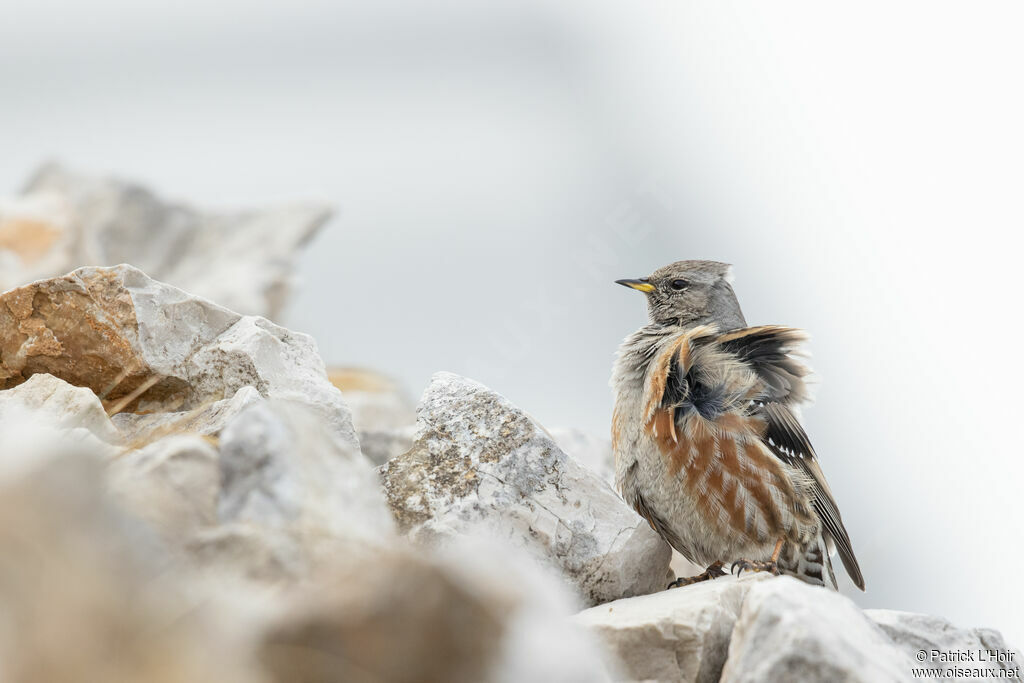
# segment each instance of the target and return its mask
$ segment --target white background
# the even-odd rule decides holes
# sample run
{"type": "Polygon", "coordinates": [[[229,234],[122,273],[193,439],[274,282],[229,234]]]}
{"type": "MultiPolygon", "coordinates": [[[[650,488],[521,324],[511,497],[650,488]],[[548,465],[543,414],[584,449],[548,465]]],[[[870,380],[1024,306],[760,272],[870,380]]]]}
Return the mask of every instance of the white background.
{"type": "Polygon", "coordinates": [[[750,323],[783,323],[810,329],[820,386],[806,418],[868,579],[860,604],[939,613],[962,625],[993,625],[1023,646],[1021,474],[1020,230],[1024,225],[1024,11],[1020,2],[750,3],[441,2],[177,0],[173,3],[45,1],[4,3],[0,32],[0,187],[15,193],[38,162],[55,157],[77,168],[142,180],[167,196],[217,208],[309,197],[333,201],[340,213],[302,260],[302,288],[284,323],[315,335],[328,363],[368,365],[396,375],[415,396],[437,369],[468,374],[507,395],[548,425],[575,425],[606,434],[612,404],[606,381],[617,342],[645,320],[641,296],[611,284],[681,258],[710,258],[735,263],[737,290],[750,323]]]}

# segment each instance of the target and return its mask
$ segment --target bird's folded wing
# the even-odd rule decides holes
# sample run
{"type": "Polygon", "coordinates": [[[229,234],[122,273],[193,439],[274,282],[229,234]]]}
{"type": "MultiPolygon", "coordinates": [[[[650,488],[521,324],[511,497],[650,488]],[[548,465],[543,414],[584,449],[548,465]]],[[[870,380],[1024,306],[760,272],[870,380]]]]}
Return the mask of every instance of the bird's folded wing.
{"type": "Polygon", "coordinates": [[[763,441],[778,458],[789,465],[803,471],[808,477],[813,498],[813,505],[823,523],[825,536],[833,542],[848,574],[859,589],[864,590],[864,579],[837,506],[808,437],[796,417],[787,406],[774,402],[765,402],[758,407],[754,414],[764,418],[766,425],[763,441]]]}

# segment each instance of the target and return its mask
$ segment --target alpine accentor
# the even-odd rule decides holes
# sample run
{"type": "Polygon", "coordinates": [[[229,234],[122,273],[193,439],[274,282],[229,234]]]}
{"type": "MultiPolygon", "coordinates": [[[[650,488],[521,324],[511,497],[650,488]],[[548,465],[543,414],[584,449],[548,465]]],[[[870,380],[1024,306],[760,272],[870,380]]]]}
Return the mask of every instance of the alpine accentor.
{"type": "Polygon", "coordinates": [[[865,584],[845,527],[814,450],[794,410],[807,396],[805,378],[810,371],[794,354],[806,337],[800,330],[777,326],[748,327],[730,283],[730,266],[711,261],[682,261],[661,268],[647,278],[616,281],[646,294],[651,322],[626,338],[619,350],[612,381],[616,399],[612,430],[617,485],[625,498],[673,548],[708,570],[696,577],[677,579],[673,587],[723,575],[727,561],[735,571],[754,570],[791,574],[810,582],[836,587],[830,556],[836,550],[853,582],[862,590],[865,584]]]}

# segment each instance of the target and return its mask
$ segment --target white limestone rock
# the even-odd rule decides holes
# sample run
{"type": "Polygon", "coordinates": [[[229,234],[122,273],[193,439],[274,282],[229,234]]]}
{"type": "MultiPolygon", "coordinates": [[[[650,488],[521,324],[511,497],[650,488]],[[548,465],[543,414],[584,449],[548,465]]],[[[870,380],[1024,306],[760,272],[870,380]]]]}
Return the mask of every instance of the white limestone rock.
{"type": "MultiPolygon", "coordinates": [[[[47,431],[50,437],[66,444],[78,443],[111,457],[123,443],[123,437],[111,422],[97,396],[89,389],[73,386],[52,375],[42,373],[33,376],[26,382],[7,391],[0,391],[0,423],[8,433],[15,428],[25,415],[31,415],[34,419],[43,421],[50,427],[47,431]]],[[[10,451],[19,444],[12,444],[10,451]]]]}
{"type": "Polygon", "coordinates": [[[904,682],[913,679],[912,668],[920,666],[901,649],[849,599],[827,588],[811,586],[791,577],[774,577],[753,586],[747,593],[729,645],[728,656],[721,677],[722,683],[759,683],[765,681],[820,681],[862,683],[904,682]]]}
{"type": "MultiPolygon", "coordinates": [[[[978,672],[971,677],[1002,680],[1021,681],[1024,663],[1020,652],[1009,647],[998,630],[984,628],[958,628],[945,619],[936,616],[881,609],[865,610],[865,615],[877,624],[907,656],[914,658],[920,667],[943,670],[943,675],[951,669],[969,669],[978,672]],[[984,673],[983,669],[1004,673],[984,673]]],[[[949,678],[967,678],[963,675],[956,676],[951,673],[949,678]]]]}
{"type": "Polygon", "coordinates": [[[574,617],[574,622],[589,629],[604,645],[603,650],[619,664],[625,680],[680,681],[690,683],[714,683],[719,680],[727,656],[731,634],[747,591],[758,582],[770,578],[765,574],[748,574],[739,579],[730,576],[653,594],[619,600],[587,609],[574,617]]]}
{"type": "Polygon", "coordinates": [[[53,277],[85,265],[113,265],[124,262],[134,264],[156,278],[215,301],[229,309],[276,319],[287,301],[293,281],[296,256],[330,217],[331,208],[321,203],[302,203],[250,211],[202,211],[161,199],[142,186],[113,179],[73,172],[53,163],[36,171],[23,196],[0,204],[0,291],[38,279],[53,277]]]}
{"type": "Polygon", "coordinates": [[[413,449],[381,467],[386,496],[401,529],[415,541],[431,545],[442,544],[466,532],[483,533],[512,546],[525,549],[534,558],[559,570],[562,576],[590,605],[664,589],[671,551],[661,538],[600,478],[564,454],[540,426],[504,398],[476,382],[448,373],[437,373],[426,390],[418,409],[418,429],[413,449]]]}

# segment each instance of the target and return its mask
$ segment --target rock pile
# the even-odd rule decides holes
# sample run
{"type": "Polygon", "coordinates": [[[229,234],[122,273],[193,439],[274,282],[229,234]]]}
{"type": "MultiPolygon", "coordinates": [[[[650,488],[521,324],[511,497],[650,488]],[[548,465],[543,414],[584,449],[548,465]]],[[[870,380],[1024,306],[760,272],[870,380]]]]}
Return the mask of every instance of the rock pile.
{"type": "Polygon", "coordinates": [[[448,372],[435,375],[415,410],[386,380],[350,371],[332,377],[352,398],[353,411],[326,372],[312,338],[236,312],[124,266],[84,268],[0,294],[0,681],[292,681],[911,680],[916,651],[994,649],[1017,657],[984,665],[1019,675],[1019,659],[992,630],[961,631],[934,617],[860,609],[838,594],[783,578],[750,575],[668,591],[670,549],[611,489],[605,443],[565,429],[549,432],[497,392],[448,372]]]}

